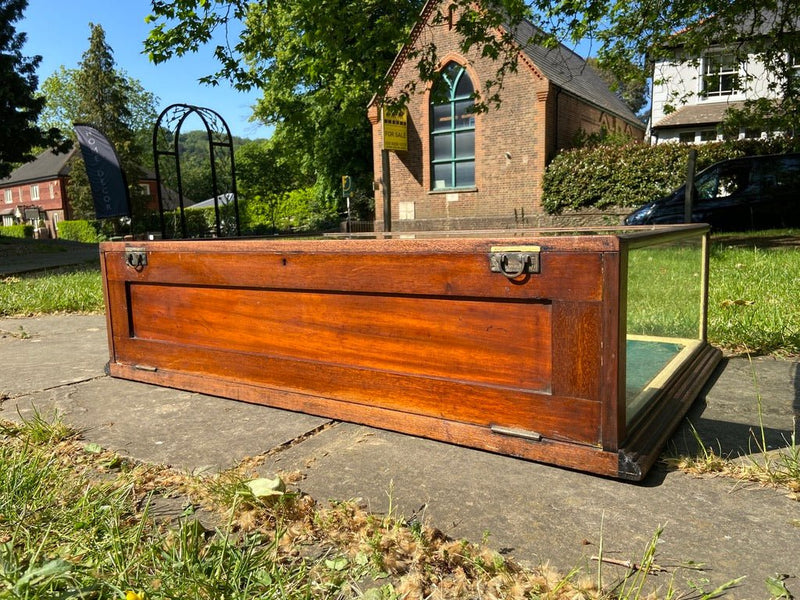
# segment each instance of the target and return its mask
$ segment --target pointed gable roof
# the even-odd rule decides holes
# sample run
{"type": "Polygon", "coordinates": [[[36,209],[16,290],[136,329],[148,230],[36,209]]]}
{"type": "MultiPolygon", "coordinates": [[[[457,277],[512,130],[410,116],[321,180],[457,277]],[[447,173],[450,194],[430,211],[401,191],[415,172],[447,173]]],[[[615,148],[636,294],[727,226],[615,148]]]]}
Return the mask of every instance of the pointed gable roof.
{"type": "MultiPolygon", "coordinates": [[[[584,59],[561,43],[553,48],[546,48],[533,42],[541,31],[528,20],[524,20],[513,29],[513,37],[518,44],[524,61],[532,70],[545,77],[556,86],[642,129],[644,125],[621,99],[612,92],[596,71],[584,59]]],[[[423,8],[417,21],[409,37],[409,42],[403,47],[395,58],[387,74],[386,81],[393,81],[404,64],[412,47],[416,42],[440,0],[428,0],[423,8]]],[[[369,102],[370,107],[375,103],[377,95],[369,102]]]]}
{"type": "Polygon", "coordinates": [[[77,147],[69,151],[69,152],[58,154],[51,150],[46,150],[37,156],[34,160],[23,165],[14,170],[9,177],[0,180],[0,186],[4,186],[17,185],[32,182],[54,179],[63,176],[68,176],[70,169],[69,161],[77,151],[77,147]]]}
{"type": "Polygon", "coordinates": [[[529,21],[522,21],[513,31],[514,38],[520,46],[522,52],[537,68],[543,75],[555,85],[580,98],[604,110],[638,126],[644,128],[642,123],[625,103],[609,89],[608,85],[600,76],[596,70],[587,63],[585,59],[563,44],[550,49],[532,42],[542,32],[529,21]]]}

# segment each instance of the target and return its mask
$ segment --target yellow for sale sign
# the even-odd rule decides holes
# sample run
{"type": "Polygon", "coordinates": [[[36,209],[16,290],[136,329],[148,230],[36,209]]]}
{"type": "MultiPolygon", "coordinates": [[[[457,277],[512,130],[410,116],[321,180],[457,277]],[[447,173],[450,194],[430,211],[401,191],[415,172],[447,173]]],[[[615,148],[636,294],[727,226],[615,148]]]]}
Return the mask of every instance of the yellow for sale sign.
{"type": "Polygon", "coordinates": [[[383,128],[383,149],[387,150],[404,151],[408,151],[407,130],[407,110],[405,108],[397,110],[384,109],[382,122],[383,128]]]}

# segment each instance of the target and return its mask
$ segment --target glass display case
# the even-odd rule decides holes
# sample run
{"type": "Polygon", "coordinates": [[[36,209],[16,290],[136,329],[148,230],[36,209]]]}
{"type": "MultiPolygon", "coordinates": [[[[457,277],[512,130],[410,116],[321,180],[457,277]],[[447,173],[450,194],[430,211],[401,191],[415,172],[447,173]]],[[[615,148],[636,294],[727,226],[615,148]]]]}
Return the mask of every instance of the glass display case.
{"type": "Polygon", "coordinates": [[[528,230],[387,235],[379,239],[150,241],[103,243],[100,251],[107,307],[111,375],[350,421],[604,475],[635,480],[643,478],[716,365],[721,354],[705,342],[708,227],[693,225],[583,231],[528,230]]]}

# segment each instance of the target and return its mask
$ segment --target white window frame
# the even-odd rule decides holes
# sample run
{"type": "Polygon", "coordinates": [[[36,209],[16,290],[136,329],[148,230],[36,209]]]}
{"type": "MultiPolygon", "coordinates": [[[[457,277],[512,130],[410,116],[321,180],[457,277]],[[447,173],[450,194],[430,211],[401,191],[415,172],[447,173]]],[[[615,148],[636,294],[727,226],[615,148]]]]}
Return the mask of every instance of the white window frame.
{"type": "Polygon", "coordinates": [[[5,204],[12,204],[13,202],[13,190],[9,188],[4,190],[4,200],[5,204]]]}
{"type": "Polygon", "coordinates": [[[716,141],[720,138],[716,129],[712,129],[704,129],[700,131],[700,142],[711,142],[716,141]]]}
{"type": "Polygon", "coordinates": [[[787,56],[788,72],[788,77],[792,80],[796,80],[796,78],[800,78],[800,54],[790,54],[787,56]]]}
{"type": "Polygon", "coordinates": [[[39,201],[40,199],[39,187],[38,184],[35,184],[30,186],[30,192],[31,200],[34,201],[39,201]]]}
{"type": "Polygon", "coordinates": [[[738,83],[740,76],[740,65],[733,54],[720,52],[706,55],[702,59],[701,86],[701,96],[705,98],[716,98],[734,95],[740,91],[738,83]]]}

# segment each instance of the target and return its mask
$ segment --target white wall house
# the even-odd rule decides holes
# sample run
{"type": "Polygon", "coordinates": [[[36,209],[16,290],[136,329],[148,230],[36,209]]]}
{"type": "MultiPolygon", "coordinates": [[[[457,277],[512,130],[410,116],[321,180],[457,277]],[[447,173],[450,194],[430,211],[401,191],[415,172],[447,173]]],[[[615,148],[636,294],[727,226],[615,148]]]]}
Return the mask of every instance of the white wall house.
{"type": "MultiPolygon", "coordinates": [[[[738,60],[733,52],[721,47],[711,47],[699,57],[657,61],[654,66],[652,90],[651,143],[671,142],[698,143],[723,139],[718,127],[723,120],[725,111],[730,107],[741,108],[746,100],[754,100],[760,98],[776,98],[776,92],[770,88],[770,78],[763,65],[755,55],[749,54],[746,60],[738,60]]],[[[741,138],[757,138],[767,133],[756,129],[742,128],[737,136],[741,138]]],[[[796,61],[796,65],[800,70],[800,62],[796,61]]]]}

